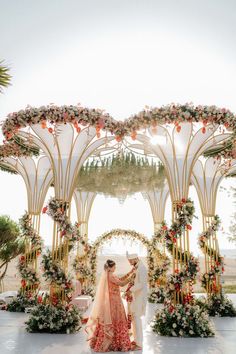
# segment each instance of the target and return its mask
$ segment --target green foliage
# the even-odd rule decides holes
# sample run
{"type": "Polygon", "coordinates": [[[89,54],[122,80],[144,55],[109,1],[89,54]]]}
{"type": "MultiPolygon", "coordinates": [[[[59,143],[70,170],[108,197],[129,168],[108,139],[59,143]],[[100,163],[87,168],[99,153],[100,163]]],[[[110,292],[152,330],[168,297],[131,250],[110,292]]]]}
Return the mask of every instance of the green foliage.
{"type": "Polygon", "coordinates": [[[10,219],[10,217],[3,214],[0,218],[0,282],[3,282],[4,277],[7,271],[8,266],[9,262],[21,253],[24,252],[24,243],[20,235],[19,227],[18,227],[17,223],[10,219]]]}
{"type": "Polygon", "coordinates": [[[3,61],[0,61],[0,93],[2,93],[3,89],[4,88],[8,87],[10,85],[11,75],[9,73],[9,69],[8,67],[4,65],[3,61]]]}
{"type": "Polygon", "coordinates": [[[24,252],[24,243],[22,238],[20,235],[20,231],[17,223],[10,219],[10,217],[5,215],[1,215],[0,218],[0,268],[4,266],[7,262],[8,263],[17,256],[21,253],[24,252]]]}

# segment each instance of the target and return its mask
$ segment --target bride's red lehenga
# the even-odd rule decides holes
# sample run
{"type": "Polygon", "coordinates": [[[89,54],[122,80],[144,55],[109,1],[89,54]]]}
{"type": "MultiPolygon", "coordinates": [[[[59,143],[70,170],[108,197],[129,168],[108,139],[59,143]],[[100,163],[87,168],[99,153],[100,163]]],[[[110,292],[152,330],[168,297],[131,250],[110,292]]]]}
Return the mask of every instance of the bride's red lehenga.
{"type": "Polygon", "coordinates": [[[97,321],[96,327],[92,337],[90,340],[90,347],[96,352],[121,351],[129,351],[131,348],[131,344],[129,334],[128,324],[126,315],[120,292],[120,287],[126,285],[129,281],[129,279],[122,280],[123,278],[120,279],[114,275],[110,272],[108,272],[107,276],[109,297],[110,313],[111,324],[104,324],[104,321],[97,321]]]}

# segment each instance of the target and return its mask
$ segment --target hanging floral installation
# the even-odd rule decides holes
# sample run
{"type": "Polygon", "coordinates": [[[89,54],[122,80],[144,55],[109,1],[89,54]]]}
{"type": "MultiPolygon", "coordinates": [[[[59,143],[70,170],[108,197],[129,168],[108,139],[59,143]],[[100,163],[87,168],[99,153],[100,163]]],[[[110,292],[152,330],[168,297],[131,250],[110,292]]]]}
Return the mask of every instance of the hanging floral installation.
{"type": "Polygon", "coordinates": [[[221,316],[219,317],[232,316],[230,317],[236,316],[236,310],[232,302],[223,294],[221,284],[218,290],[217,284],[216,277],[224,273],[224,259],[219,253],[217,249],[213,249],[207,245],[207,241],[214,236],[219,229],[220,225],[220,219],[218,215],[215,215],[212,221],[207,230],[203,232],[199,235],[198,242],[201,249],[204,254],[208,254],[212,260],[211,267],[209,271],[202,274],[201,279],[201,284],[203,288],[207,291],[208,295],[207,302],[202,298],[198,299],[198,304],[204,306],[208,312],[210,316],[221,316]]]}
{"type": "Polygon", "coordinates": [[[176,205],[177,217],[169,229],[164,221],[161,228],[161,232],[166,242],[166,246],[172,255],[174,257],[178,258],[180,264],[185,260],[187,261],[182,264],[181,270],[176,268],[174,274],[169,275],[167,279],[166,295],[167,299],[164,304],[164,309],[157,311],[153,326],[153,330],[161,335],[178,336],[198,336],[205,337],[212,336],[214,332],[208,318],[208,314],[196,304],[192,294],[193,288],[199,269],[198,260],[190,253],[184,252],[180,249],[173,250],[178,237],[181,237],[183,231],[187,229],[190,230],[195,210],[194,205],[191,199],[184,199],[176,205]],[[174,294],[177,294],[179,304],[174,302],[173,299],[174,294]]]}
{"type": "Polygon", "coordinates": [[[165,293],[166,283],[166,275],[171,263],[170,258],[166,254],[159,251],[159,245],[163,240],[164,234],[163,236],[163,231],[164,230],[160,229],[155,232],[151,240],[151,247],[152,251],[150,255],[149,259],[152,260],[149,264],[149,270],[150,288],[148,300],[152,303],[163,303],[166,295],[165,293]],[[159,254],[156,253],[158,249],[159,254]],[[161,253],[161,258],[160,256],[161,253]]]}
{"type": "Polygon", "coordinates": [[[77,189],[83,191],[100,193],[106,196],[110,196],[122,199],[126,198],[129,195],[139,192],[150,191],[148,190],[161,188],[164,184],[166,178],[163,165],[147,158],[137,156],[133,153],[126,153],[122,152],[108,157],[97,157],[87,161],[85,165],[84,164],[79,172],[77,189]]]}

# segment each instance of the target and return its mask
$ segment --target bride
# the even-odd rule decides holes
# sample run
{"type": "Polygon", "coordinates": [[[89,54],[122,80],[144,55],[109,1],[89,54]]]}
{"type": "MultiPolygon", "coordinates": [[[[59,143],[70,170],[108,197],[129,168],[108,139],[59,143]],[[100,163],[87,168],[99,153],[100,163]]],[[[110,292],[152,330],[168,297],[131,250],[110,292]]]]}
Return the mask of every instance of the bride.
{"type": "Polygon", "coordinates": [[[126,276],[119,278],[114,275],[116,267],[115,261],[107,260],[104,266],[104,270],[97,289],[96,295],[91,313],[86,326],[86,331],[88,335],[88,340],[91,348],[96,352],[121,351],[129,351],[131,348],[127,318],[120,294],[120,287],[124,286],[132,281],[134,277],[134,268],[126,276]]]}

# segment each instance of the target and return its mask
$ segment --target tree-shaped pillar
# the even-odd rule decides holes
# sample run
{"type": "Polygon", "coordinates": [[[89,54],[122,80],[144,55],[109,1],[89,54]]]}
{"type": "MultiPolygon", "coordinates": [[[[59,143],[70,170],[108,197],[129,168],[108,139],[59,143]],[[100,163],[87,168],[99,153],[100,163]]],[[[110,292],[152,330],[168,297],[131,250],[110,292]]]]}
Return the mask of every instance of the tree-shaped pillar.
{"type": "Polygon", "coordinates": [[[21,288],[20,293],[25,294],[29,297],[30,295],[34,294],[39,285],[39,278],[37,274],[37,260],[42,248],[42,241],[40,235],[40,216],[43,204],[49,187],[52,182],[52,174],[50,162],[46,156],[41,157],[37,160],[36,158],[20,156],[22,157],[5,157],[1,164],[10,168],[18,173],[23,179],[26,187],[27,195],[27,211],[20,220],[22,230],[25,237],[25,254],[20,257],[19,264],[19,270],[22,278],[21,283],[21,288]]]}
{"type": "Polygon", "coordinates": [[[18,132],[19,136],[24,139],[30,140],[43,151],[48,158],[52,167],[55,193],[55,197],[50,200],[48,206],[44,209],[53,219],[55,223],[52,244],[52,253],[44,257],[44,267],[51,284],[50,299],[54,303],[69,301],[72,289],[72,281],[67,277],[68,269],[68,255],[73,243],[77,241],[79,233],[77,226],[72,226],[70,222],[70,205],[77,183],[78,173],[85,160],[100,146],[115,138],[105,136],[101,138],[97,138],[97,130],[93,127],[86,127],[82,129],[75,128],[72,124],[57,124],[52,128],[45,128],[50,123],[46,121],[39,124],[31,125],[32,135],[21,131],[18,132]],[[54,275],[49,273],[50,266],[55,268],[54,275]]]}
{"type": "Polygon", "coordinates": [[[145,197],[148,201],[151,209],[154,225],[154,233],[158,231],[159,231],[164,220],[165,210],[166,203],[169,192],[169,190],[168,183],[165,183],[163,187],[158,189],[152,190],[145,193],[145,197]]]}
{"type": "Polygon", "coordinates": [[[149,301],[158,302],[163,302],[164,298],[164,291],[166,284],[166,275],[170,262],[170,261],[166,253],[165,241],[160,231],[164,221],[165,209],[167,199],[169,192],[168,184],[167,182],[160,188],[143,193],[144,198],[148,200],[151,209],[154,225],[154,234],[152,238],[151,243],[153,248],[152,257],[154,257],[152,264],[153,269],[149,267],[152,272],[152,276],[149,277],[150,281],[151,292],[149,297],[149,301]]]}
{"type": "Polygon", "coordinates": [[[207,292],[208,295],[221,292],[220,275],[222,273],[223,261],[222,257],[220,257],[218,242],[216,233],[219,225],[219,219],[216,213],[216,200],[218,188],[220,183],[224,177],[224,170],[220,161],[213,158],[209,158],[204,161],[198,160],[194,165],[192,177],[192,182],[195,187],[196,188],[200,204],[202,214],[203,232],[200,237],[199,242],[201,248],[204,254],[205,260],[205,273],[202,279],[202,284],[207,292]]]}
{"type": "Polygon", "coordinates": [[[157,157],[159,157],[165,167],[165,171],[168,182],[172,203],[172,216],[173,222],[170,230],[165,226],[164,228],[167,247],[171,252],[173,261],[173,273],[171,277],[168,281],[169,291],[169,296],[173,304],[191,302],[192,296],[192,284],[195,280],[197,271],[197,261],[190,252],[189,243],[189,233],[191,226],[194,209],[192,201],[188,199],[189,188],[192,170],[195,162],[205,149],[211,146],[216,142],[220,141],[223,139],[220,135],[212,136],[217,129],[217,126],[211,125],[206,125],[203,130],[195,127],[193,123],[182,123],[178,125],[158,126],[149,129],[149,136],[145,135],[137,135],[138,140],[149,146],[157,157]]]}
{"type": "Polygon", "coordinates": [[[205,160],[198,160],[194,165],[192,177],[192,182],[196,189],[200,203],[202,215],[203,231],[199,236],[199,245],[204,255],[205,265],[205,272],[201,278],[201,285],[206,290],[208,297],[209,315],[214,315],[219,314],[223,316],[235,315],[236,313],[228,299],[223,296],[221,282],[221,276],[224,270],[224,265],[223,258],[220,253],[217,236],[217,232],[219,228],[220,222],[219,216],[216,213],[216,200],[219,186],[226,174],[232,173],[235,169],[235,160],[231,162],[231,166],[226,166],[225,162],[222,163],[220,159],[217,160],[211,157],[205,160]]]}
{"type": "Polygon", "coordinates": [[[87,192],[81,191],[76,189],[73,196],[76,204],[77,218],[77,220],[80,225],[80,233],[82,237],[87,239],[88,237],[88,222],[93,202],[96,196],[96,193],[92,192],[87,192]]]}

